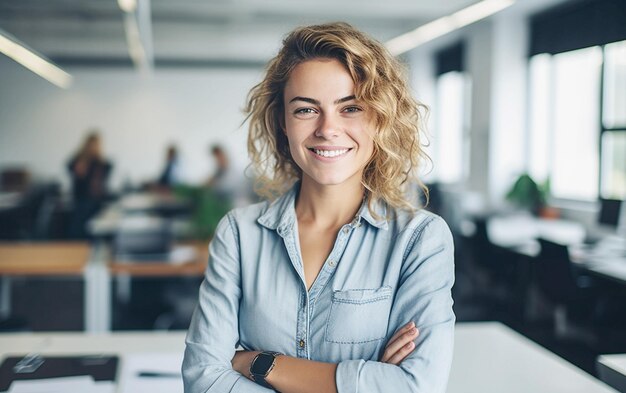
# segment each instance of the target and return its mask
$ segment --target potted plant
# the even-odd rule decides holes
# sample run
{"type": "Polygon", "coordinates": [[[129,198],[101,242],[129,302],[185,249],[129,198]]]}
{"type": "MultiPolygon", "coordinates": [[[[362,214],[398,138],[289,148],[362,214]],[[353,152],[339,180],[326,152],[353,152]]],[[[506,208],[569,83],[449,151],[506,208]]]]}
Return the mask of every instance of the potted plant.
{"type": "Polygon", "coordinates": [[[553,217],[558,216],[558,212],[553,208],[547,207],[547,200],[549,193],[550,184],[548,179],[542,184],[538,184],[528,173],[524,173],[519,176],[506,196],[507,200],[515,205],[528,210],[536,215],[544,217],[553,217]]]}

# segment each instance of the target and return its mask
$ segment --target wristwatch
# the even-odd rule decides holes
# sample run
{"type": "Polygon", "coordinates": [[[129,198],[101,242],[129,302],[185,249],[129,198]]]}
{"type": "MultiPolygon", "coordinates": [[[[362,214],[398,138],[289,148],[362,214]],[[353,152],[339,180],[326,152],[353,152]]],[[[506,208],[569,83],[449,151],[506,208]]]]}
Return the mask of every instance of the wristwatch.
{"type": "Polygon", "coordinates": [[[275,364],[276,357],[283,354],[282,353],[270,351],[265,351],[260,353],[255,357],[251,363],[250,368],[250,373],[254,381],[258,384],[269,389],[274,389],[265,379],[269,374],[273,368],[275,364]]]}

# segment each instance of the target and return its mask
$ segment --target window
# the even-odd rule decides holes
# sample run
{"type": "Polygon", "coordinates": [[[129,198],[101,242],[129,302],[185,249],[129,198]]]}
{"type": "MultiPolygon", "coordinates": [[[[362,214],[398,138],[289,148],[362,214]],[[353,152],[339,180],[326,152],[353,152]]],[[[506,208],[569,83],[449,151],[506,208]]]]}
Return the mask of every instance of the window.
{"type": "Polygon", "coordinates": [[[618,43],[591,47],[552,55],[546,54],[534,55],[530,60],[530,95],[529,172],[538,182],[550,178],[552,195],[557,198],[594,201],[600,198],[626,199],[626,41],[618,43]]]}
{"type": "Polygon", "coordinates": [[[606,199],[626,199],[626,41],[605,45],[604,83],[602,132],[601,147],[602,157],[601,164],[601,196],[606,199]]]}
{"type": "Polygon", "coordinates": [[[465,116],[467,112],[465,107],[467,86],[466,78],[463,72],[452,71],[441,75],[437,78],[436,93],[436,103],[435,124],[436,134],[432,140],[435,165],[435,175],[438,181],[445,183],[454,183],[462,181],[467,174],[468,164],[467,165],[469,141],[467,137],[465,116]]]}

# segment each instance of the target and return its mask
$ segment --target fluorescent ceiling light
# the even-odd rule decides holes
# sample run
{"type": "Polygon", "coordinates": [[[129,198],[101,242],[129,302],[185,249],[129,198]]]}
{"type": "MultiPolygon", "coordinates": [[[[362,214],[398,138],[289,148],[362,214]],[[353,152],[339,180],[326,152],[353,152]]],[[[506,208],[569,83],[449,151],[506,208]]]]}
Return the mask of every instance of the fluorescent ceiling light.
{"type": "Polygon", "coordinates": [[[67,88],[72,84],[73,77],[43,57],[27,47],[12,36],[4,31],[0,30],[0,51],[25,67],[52,83],[62,88],[67,88]]]}
{"type": "Polygon", "coordinates": [[[427,42],[460,28],[485,18],[498,12],[512,5],[515,0],[483,0],[454,13],[435,20],[419,27],[414,30],[387,41],[386,45],[390,52],[395,55],[399,55],[427,42]]]}
{"type": "MultiPolygon", "coordinates": [[[[154,62],[153,58],[152,35],[150,11],[150,0],[133,1],[133,12],[124,12],[124,27],[129,54],[136,67],[143,73],[151,73],[154,62]]],[[[125,0],[118,0],[120,6],[125,0]]]]}
{"type": "Polygon", "coordinates": [[[118,4],[121,9],[125,12],[130,13],[134,12],[137,7],[137,1],[135,0],[118,0],[118,4]]]}

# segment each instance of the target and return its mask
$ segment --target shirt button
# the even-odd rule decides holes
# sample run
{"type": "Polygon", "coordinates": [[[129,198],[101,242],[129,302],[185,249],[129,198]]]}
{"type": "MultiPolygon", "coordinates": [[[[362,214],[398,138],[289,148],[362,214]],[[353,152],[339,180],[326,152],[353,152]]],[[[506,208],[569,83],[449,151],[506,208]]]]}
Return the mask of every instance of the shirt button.
{"type": "Polygon", "coordinates": [[[330,260],[332,261],[329,261],[329,265],[332,267],[333,267],[337,264],[336,263],[334,260],[330,260]]]}
{"type": "Polygon", "coordinates": [[[347,227],[346,226],[343,230],[343,232],[347,234],[348,233],[350,229],[347,227]]]}
{"type": "Polygon", "coordinates": [[[302,338],[299,342],[299,344],[300,348],[304,348],[305,346],[305,342],[302,338]]]}

